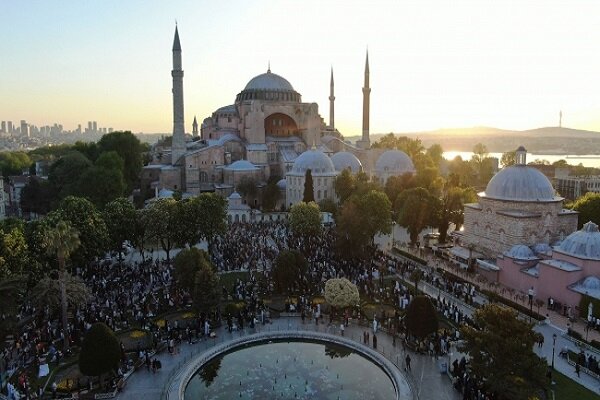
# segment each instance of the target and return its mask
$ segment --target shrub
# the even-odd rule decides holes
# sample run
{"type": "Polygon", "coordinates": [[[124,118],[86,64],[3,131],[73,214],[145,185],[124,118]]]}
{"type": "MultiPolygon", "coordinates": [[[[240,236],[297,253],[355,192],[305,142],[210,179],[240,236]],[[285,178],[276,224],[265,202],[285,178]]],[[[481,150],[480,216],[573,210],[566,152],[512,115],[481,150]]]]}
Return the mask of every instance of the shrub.
{"type": "Polygon", "coordinates": [[[84,375],[91,376],[98,376],[116,369],[120,359],[120,347],[119,342],[114,333],[110,328],[103,323],[95,323],[85,335],[79,357],[79,366],[80,370],[84,375]]]}

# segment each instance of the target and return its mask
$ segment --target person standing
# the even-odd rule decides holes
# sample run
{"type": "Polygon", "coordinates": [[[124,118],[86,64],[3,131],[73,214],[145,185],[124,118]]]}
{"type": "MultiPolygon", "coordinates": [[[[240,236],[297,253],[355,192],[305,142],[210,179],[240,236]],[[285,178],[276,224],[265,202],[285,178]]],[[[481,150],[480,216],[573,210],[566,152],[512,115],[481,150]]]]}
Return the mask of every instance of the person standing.
{"type": "Polygon", "coordinates": [[[373,338],[373,348],[376,349],[377,349],[377,337],[374,333],[373,338]]]}
{"type": "Polygon", "coordinates": [[[345,336],[344,335],[345,326],[343,322],[340,325],[340,330],[341,336],[345,336]]]}
{"type": "Polygon", "coordinates": [[[411,371],[411,359],[409,354],[408,353],[405,359],[405,365],[406,363],[405,370],[407,371],[411,371]]]}

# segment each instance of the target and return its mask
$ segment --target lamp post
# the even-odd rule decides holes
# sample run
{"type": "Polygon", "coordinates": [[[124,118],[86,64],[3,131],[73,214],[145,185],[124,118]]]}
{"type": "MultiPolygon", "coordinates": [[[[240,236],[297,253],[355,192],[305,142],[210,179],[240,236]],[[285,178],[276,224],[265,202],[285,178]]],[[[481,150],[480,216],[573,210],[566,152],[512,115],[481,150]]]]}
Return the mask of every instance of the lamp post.
{"type": "Polygon", "coordinates": [[[553,340],[552,357],[552,362],[551,366],[552,370],[554,370],[554,366],[555,350],[555,345],[557,336],[555,332],[553,335],[553,340]]]}
{"type": "Polygon", "coordinates": [[[533,304],[533,300],[535,293],[533,287],[531,287],[528,291],[528,295],[530,307],[529,322],[530,323],[531,323],[531,319],[533,304]]]}

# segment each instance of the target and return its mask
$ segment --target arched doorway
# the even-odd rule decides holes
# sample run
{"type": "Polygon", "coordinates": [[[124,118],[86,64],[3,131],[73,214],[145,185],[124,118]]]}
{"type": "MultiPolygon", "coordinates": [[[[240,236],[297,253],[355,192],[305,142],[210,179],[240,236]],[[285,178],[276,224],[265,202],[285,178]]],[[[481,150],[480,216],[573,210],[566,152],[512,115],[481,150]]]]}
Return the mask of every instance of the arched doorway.
{"type": "Polygon", "coordinates": [[[269,136],[280,137],[286,137],[293,136],[298,134],[298,128],[296,122],[289,116],[285,114],[281,113],[276,113],[268,116],[264,121],[265,135],[269,136]]]}

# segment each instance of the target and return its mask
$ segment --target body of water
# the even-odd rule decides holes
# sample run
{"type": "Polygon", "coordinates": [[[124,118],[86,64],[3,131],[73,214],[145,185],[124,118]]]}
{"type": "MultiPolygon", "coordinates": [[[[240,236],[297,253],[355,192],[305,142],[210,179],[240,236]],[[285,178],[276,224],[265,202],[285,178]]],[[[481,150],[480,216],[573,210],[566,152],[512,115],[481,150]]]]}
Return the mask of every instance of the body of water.
{"type": "MultiPolygon", "coordinates": [[[[600,155],[549,155],[545,154],[527,153],[527,161],[530,162],[539,159],[548,160],[551,164],[554,162],[563,159],[569,164],[573,165],[577,165],[581,164],[586,167],[591,167],[600,168],[600,155]]],[[[460,155],[464,160],[469,160],[473,154],[472,152],[452,151],[443,152],[444,159],[451,160],[460,155]]],[[[503,153],[489,153],[489,156],[496,157],[500,160],[503,153]]]]}
{"type": "Polygon", "coordinates": [[[309,399],[318,400],[341,399],[347,400],[380,399],[384,400],[392,399],[396,396],[392,381],[380,367],[347,347],[330,344],[311,342],[293,341],[289,342],[272,342],[239,348],[216,358],[203,366],[190,381],[185,391],[185,400],[278,399],[309,399]]]}

